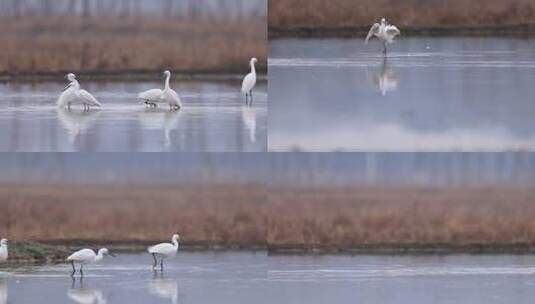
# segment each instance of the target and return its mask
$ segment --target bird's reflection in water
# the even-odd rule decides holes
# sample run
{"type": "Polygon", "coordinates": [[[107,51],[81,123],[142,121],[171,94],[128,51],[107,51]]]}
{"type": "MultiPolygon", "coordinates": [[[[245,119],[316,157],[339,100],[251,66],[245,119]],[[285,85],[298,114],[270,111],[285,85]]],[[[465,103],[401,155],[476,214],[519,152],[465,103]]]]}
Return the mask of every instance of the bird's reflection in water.
{"type": "Polygon", "coordinates": [[[384,96],[386,96],[388,92],[392,92],[397,90],[399,81],[398,75],[393,67],[387,62],[387,57],[383,57],[382,63],[379,70],[373,71],[371,76],[371,80],[375,88],[384,96]]]}
{"type": "Polygon", "coordinates": [[[149,293],[160,298],[170,300],[174,304],[178,303],[178,284],[177,280],[173,279],[165,279],[163,273],[159,273],[155,271],[152,279],[148,282],[147,286],[149,293]]]}
{"type": "Polygon", "coordinates": [[[100,110],[72,110],[61,108],[57,108],[57,115],[58,119],[63,127],[68,131],[69,137],[69,141],[71,144],[75,142],[79,136],[87,132],[87,131],[96,120],[100,114],[100,110]]]}
{"type": "Polygon", "coordinates": [[[250,140],[252,143],[256,142],[256,113],[255,109],[250,106],[243,106],[242,109],[242,120],[246,128],[249,132],[249,136],[250,140]]]}
{"type": "Polygon", "coordinates": [[[4,304],[8,303],[8,290],[7,279],[2,277],[0,277],[0,304],[4,304]]]}
{"type": "Polygon", "coordinates": [[[164,134],[165,142],[165,148],[169,148],[171,145],[171,141],[170,132],[176,128],[178,124],[179,119],[180,111],[170,111],[169,109],[157,108],[146,108],[138,117],[141,124],[143,128],[151,130],[163,130],[164,134]]]}
{"type": "Polygon", "coordinates": [[[79,279],[79,285],[80,286],[76,287],[76,281],[73,277],[71,288],[67,292],[68,298],[77,303],[84,304],[106,304],[107,300],[101,290],[84,286],[83,279],[79,279]]]}

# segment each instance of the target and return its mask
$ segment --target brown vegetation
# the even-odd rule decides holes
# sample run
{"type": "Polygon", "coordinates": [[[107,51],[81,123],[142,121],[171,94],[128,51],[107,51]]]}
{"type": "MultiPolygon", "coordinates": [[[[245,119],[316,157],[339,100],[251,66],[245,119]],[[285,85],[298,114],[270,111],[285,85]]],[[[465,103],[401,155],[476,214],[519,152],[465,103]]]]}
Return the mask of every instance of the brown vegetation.
{"type": "Polygon", "coordinates": [[[327,28],[352,28],[367,27],[375,22],[381,17],[385,16],[393,23],[403,28],[412,27],[417,28],[458,27],[483,27],[490,26],[494,27],[529,24],[535,24],[535,2],[530,0],[473,0],[469,1],[461,0],[407,0],[403,1],[391,0],[332,0],[328,1],[320,0],[270,0],[268,21],[270,30],[281,30],[327,28]]]}
{"type": "Polygon", "coordinates": [[[214,21],[209,23],[197,21],[183,21],[175,19],[156,20],[152,19],[99,17],[85,18],[59,16],[8,18],[0,19],[0,74],[49,73],[70,71],[79,72],[130,72],[157,71],[165,69],[187,72],[244,72],[248,70],[248,60],[255,55],[264,67],[267,56],[267,48],[265,20],[258,19],[239,21],[214,21]],[[243,22],[249,23],[244,26],[243,22]]]}
{"type": "Polygon", "coordinates": [[[177,232],[181,234],[185,242],[206,242],[210,244],[243,244],[248,247],[265,243],[265,225],[263,209],[266,197],[265,188],[254,185],[227,186],[215,185],[204,187],[191,185],[187,186],[144,186],[140,185],[92,186],[73,185],[65,186],[37,185],[1,185],[0,190],[0,235],[15,240],[58,241],[89,240],[98,242],[115,241],[149,241],[170,239],[170,235],[177,232]]]}
{"type": "Polygon", "coordinates": [[[81,242],[108,243],[143,243],[168,239],[173,232],[180,232],[186,245],[233,246],[248,248],[268,247],[273,250],[288,248],[308,249],[312,248],[341,250],[378,245],[393,248],[417,248],[422,245],[463,247],[473,245],[491,246],[502,245],[535,245],[535,189],[505,187],[501,188],[413,188],[377,187],[306,189],[272,189],[268,192],[263,185],[190,185],[176,186],[118,185],[114,186],[96,185],[0,185],[0,235],[15,240],[30,240],[60,244],[77,244],[81,242]]]}
{"type": "Polygon", "coordinates": [[[328,247],[348,248],[370,244],[451,244],[455,245],[516,243],[535,244],[535,190],[498,188],[472,189],[441,189],[397,188],[384,188],[330,189],[318,190],[283,190],[271,192],[267,212],[267,242],[272,247],[283,246],[328,247]]]}

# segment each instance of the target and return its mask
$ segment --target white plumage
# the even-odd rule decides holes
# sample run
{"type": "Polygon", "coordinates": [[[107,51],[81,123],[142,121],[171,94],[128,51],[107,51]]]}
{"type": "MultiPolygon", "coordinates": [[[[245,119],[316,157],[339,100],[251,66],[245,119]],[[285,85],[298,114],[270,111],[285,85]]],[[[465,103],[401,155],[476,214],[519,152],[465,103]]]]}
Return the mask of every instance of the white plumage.
{"type": "Polygon", "coordinates": [[[375,23],[371,28],[365,40],[366,45],[370,38],[374,36],[382,40],[384,48],[384,52],[386,55],[387,48],[387,44],[392,44],[396,36],[400,34],[399,30],[396,26],[388,24],[385,18],[382,18],[380,23],[375,23]]]}
{"type": "Polygon", "coordinates": [[[73,104],[79,104],[83,105],[84,109],[88,109],[91,107],[101,107],[101,103],[92,95],[88,92],[86,90],[80,89],[80,85],[73,73],[69,73],[66,77],[70,82],[65,88],[63,93],[59,97],[56,104],[60,107],[65,107],[69,108],[73,104]]]}
{"type": "Polygon", "coordinates": [[[75,263],[80,264],[80,273],[83,277],[83,272],[82,268],[83,265],[95,263],[101,261],[105,255],[115,256],[111,254],[107,248],[103,248],[99,249],[98,254],[91,249],[87,249],[82,249],[75,252],[68,257],[67,261],[71,263],[73,270],[71,276],[75,275],[75,263]]]}
{"type": "Polygon", "coordinates": [[[158,263],[157,258],[160,258],[160,267],[163,272],[163,260],[166,258],[172,258],[176,256],[178,249],[179,245],[178,240],[179,242],[179,235],[175,233],[172,237],[171,243],[162,243],[152,246],[148,247],[148,252],[152,255],[154,260],[153,269],[155,269],[158,263]]]}
{"type": "Polygon", "coordinates": [[[138,98],[143,100],[146,104],[156,108],[158,103],[165,103],[169,105],[171,109],[176,110],[182,108],[181,100],[178,94],[174,90],[170,88],[170,83],[169,85],[171,75],[170,71],[164,71],[165,81],[164,89],[153,89],[142,92],[138,94],[138,98]]]}
{"type": "Polygon", "coordinates": [[[7,246],[8,240],[4,238],[3,237],[0,241],[0,262],[5,262],[8,258],[8,244],[7,246]]]}
{"type": "Polygon", "coordinates": [[[255,86],[256,82],[256,73],[255,64],[258,60],[255,58],[250,59],[250,64],[251,72],[245,76],[242,82],[242,87],[241,92],[245,94],[246,100],[246,105],[247,103],[249,98],[250,98],[250,102],[252,105],[253,97],[253,90],[255,86]]]}

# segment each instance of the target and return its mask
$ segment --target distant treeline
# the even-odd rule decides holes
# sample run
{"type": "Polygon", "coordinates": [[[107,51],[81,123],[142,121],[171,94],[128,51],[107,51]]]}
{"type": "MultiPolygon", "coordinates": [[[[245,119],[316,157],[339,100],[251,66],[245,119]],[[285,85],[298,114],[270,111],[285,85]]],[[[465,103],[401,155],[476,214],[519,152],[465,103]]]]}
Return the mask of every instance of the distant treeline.
{"type": "Polygon", "coordinates": [[[0,160],[0,183],[27,182],[40,184],[47,183],[107,183],[111,182],[174,183],[178,184],[196,182],[235,183],[255,183],[277,188],[310,187],[386,186],[433,187],[500,186],[530,188],[535,184],[535,153],[393,153],[293,153],[254,153],[248,154],[200,153],[163,154],[156,158],[146,154],[35,154],[6,153],[0,160]]]}
{"type": "Polygon", "coordinates": [[[136,16],[156,16],[168,18],[195,19],[234,18],[238,19],[259,16],[267,16],[267,0],[148,0],[0,0],[0,16],[9,17],[59,15],[73,15],[85,17],[94,16],[119,16],[123,17],[136,16]]]}

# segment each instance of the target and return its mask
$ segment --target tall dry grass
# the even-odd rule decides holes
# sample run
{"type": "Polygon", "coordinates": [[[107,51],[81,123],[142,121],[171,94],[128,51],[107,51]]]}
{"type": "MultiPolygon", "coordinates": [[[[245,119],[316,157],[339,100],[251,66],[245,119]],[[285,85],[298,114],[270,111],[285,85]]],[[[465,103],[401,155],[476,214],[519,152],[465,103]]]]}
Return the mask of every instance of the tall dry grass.
{"type": "Polygon", "coordinates": [[[89,185],[5,185],[0,185],[0,236],[16,240],[26,240],[66,242],[75,240],[105,242],[144,242],[168,239],[171,233],[179,232],[187,243],[232,244],[245,246],[300,247],[350,248],[365,245],[388,244],[395,246],[406,244],[448,244],[452,245],[489,244],[535,244],[535,189],[497,188],[411,188],[378,187],[307,189],[268,189],[261,185],[199,185],[168,186],[124,185],[109,186],[89,185]]]}
{"type": "Polygon", "coordinates": [[[57,185],[0,185],[0,235],[16,240],[60,241],[77,240],[108,241],[147,241],[168,239],[172,233],[180,233],[185,241],[207,242],[213,244],[226,243],[252,245],[265,244],[265,218],[263,210],[266,199],[265,188],[254,185],[241,185],[237,186],[215,185],[203,187],[193,185],[181,186],[161,186],[125,185],[107,186],[57,185]]]}
{"type": "Polygon", "coordinates": [[[267,39],[265,20],[246,20],[247,26],[240,22],[220,22],[202,23],[190,21],[129,18],[109,18],[103,17],[83,18],[59,16],[51,17],[39,17],[35,16],[16,19],[0,19],[0,73],[30,73],[76,71],[106,72],[111,71],[153,71],[165,69],[198,72],[207,71],[240,72],[247,71],[249,58],[255,56],[265,65],[267,54],[267,39]]]}
{"type": "Polygon", "coordinates": [[[468,189],[373,188],[352,189],[296,190],[281,190],[271,192],[267,209],[267,243],[272,246],[319,246],[344,248],[366,244],[432,244],[443,243],[457,245],[468,244],[535,243],[535,190],[502,188],[468,189]]]}
{"type": "Polygon", "coordinates": [[[383,16],[387,17],[391,22],[402,27],[463,27],[496,26],[527,24],[535,24],[535,2],[531,0],[407,0],[400,1],[394,0],[270,0],[268,24],[270,28],[279,29],[357,27],[368,26],[383,16]]]}

